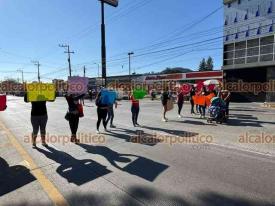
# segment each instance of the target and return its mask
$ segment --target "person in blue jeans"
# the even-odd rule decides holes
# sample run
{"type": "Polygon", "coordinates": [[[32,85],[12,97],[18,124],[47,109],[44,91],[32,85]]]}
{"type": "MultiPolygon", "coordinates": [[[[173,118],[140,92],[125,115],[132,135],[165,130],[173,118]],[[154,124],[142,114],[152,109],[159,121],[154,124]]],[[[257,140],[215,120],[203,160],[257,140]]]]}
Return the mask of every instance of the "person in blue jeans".
{"type": "Polygon", "coordinates": [[[115,128],[117,127],[113,124],[114,116],[114,104],[116,109],[117,107],[117,103],[115,100],[115,103],[108,106],[108,110],[107,121],[107,126],[109,121],[110,121],[110,128],[115,128]]]}

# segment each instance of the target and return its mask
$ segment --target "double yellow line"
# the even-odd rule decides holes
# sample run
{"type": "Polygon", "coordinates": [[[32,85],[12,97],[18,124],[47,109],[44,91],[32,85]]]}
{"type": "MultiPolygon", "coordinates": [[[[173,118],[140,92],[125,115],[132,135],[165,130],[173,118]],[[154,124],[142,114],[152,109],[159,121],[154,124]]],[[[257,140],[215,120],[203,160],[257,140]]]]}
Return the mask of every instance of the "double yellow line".
{"type": "Polygon", "coordinates": [[[23,159],[23,160],[27,161],[30,167],[31,168],[29,168],[31,172],[38,181],[46,193],[47,193],[49,197],[56,206],[69,206],[69,205],[63,196],[54,185],[44,174],[38,167],[32,158],[18,141],[12,132],[0,121],[0,128],[7,133],[5,134],[12,145],[18,152],[23,159]]]}

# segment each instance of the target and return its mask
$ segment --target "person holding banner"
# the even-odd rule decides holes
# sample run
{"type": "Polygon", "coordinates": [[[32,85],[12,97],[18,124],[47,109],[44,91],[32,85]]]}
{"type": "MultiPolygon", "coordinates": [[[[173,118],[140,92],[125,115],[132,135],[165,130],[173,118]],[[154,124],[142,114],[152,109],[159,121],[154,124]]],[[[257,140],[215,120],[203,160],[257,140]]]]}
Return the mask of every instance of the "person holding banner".
{"type": "Polygon", "coordinates": [[[134,127],[140,126],[137,121],[138,121],[138,117],[140,109],[139,102],[139,100],[135,99],[134,94],[130,94],[130,98],[129,98],[131,101],[131,106],[132,120],[134,127]]]}
{"type": "Polygon", "coordinates": [[[66,94],[65,97],[67,101],[68,105],[68,110],[66,116],[66,118],[69,122],[69,124],[71,132],[71,142],[78,143],[81,141],[78,139],[77,138],[77,133],[79,122],[80,115],[79,110],[79,100],[84,97],[85,94],[84,94],[77,96],[73,96],[71,93],[70,95],[66,94]]]}
{"type": "Polygon", "coordinates": [[[166,114],[168,110],[167,106],[168,102],[168,100],[170,100],[169,92],[169,88],[167,86],[162,94],[161,99],[161,100],[163,107],[163,118],[162,120],[166,122],[169,120],[166,118],[166,114]]]}
{"type": "Polygon", "coordinates": [[[100,133],[99,128],[102,120],[104,128],[105,132],[109,131],[107,129],[107,118],[106,120],[107,116],[109,107],[108,104],[104,104],[103,99],[102,91],[100,91],[97,96],[95,101],[97,108],[97,114],[98,118],[96,128],[97,126],[97,134],[99,134],[100,133]]]}
{"type": "Polygon", "coordinates": [[[199,106],[200,118],[204,118],[203,119],[205,118],[206,108],[206,97],[208,94],[208,93],[205,87],[203,87],[202,90],[199,95],[199,104],[198,102],[199,106]]]}
{"type": "MultiPolygon", "coordinates": [[[[48,119],[46,103],[46,101],[37,101],[35,102],[31,102],[32,107],[31,110],[31,122],[33,130],[32,135],[32,147],[35,148],[36,148],[36,141],[38,134],[38,133],[40,129],[41,141],[42,139],[42,144],[44,147],[48,147],[47,143],[46,142],[46,127],[48,119]]],[[[27,92],[24,97],[24,101],[27,102],[28,102],[27,92]]]]}

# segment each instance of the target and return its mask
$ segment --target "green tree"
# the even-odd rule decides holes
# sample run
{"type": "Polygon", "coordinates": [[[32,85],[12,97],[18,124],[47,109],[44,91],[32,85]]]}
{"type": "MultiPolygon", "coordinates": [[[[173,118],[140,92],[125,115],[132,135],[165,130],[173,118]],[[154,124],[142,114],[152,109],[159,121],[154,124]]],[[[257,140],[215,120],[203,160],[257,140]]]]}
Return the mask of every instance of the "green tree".
{"type": "Polygon", "coordinates": [[[203,58],[199,65],[199,71],[206,71],[206,63],[205,58],[203,58]]]}
{"type": "Polygon", "coordinates": [[[214,66],[213,59],[213,58],[209,56],[206,63],[206,70],[209,71],[213,71],[214,66]]]}

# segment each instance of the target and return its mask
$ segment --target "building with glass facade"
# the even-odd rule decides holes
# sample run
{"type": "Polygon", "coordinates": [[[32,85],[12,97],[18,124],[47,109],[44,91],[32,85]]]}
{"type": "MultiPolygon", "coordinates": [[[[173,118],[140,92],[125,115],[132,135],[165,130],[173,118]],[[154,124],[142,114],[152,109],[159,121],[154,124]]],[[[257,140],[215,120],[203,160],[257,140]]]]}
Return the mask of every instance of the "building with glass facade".
{"type": "Polygon", "coordinates": [[[275,101],[275,95],[273,91],[273,84],[275,84],[275,49],[274,45],[275,23],[275,6],[274,8],[275,0],[224,0],[224,36],[223,71],[224,79],[228,86],[232,89],[232,82],[236,86],[233,90],[232,96],[233,100],[240,101],[275,101]],[[259,92],[254,92],[255,89],[262,91],[259,92]]]}

